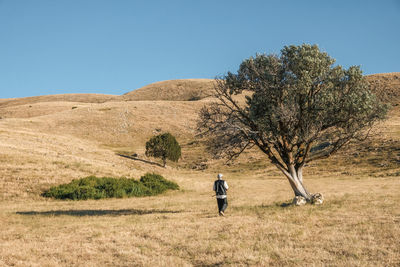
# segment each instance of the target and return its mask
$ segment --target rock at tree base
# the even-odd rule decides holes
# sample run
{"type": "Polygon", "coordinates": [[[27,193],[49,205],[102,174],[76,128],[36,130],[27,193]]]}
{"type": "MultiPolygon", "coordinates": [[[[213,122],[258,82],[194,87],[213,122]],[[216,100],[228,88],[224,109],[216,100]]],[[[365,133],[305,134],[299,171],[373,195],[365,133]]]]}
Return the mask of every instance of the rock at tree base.
{"type": "Polygon", "coordinates": [[[306,204],[307,202],[305,198],[301,196],[296,196],[293,200],[293,204],[295,204],[297,206],[301,206],[306,204]]]}
{"type": "Polygon", "coordinates": [[[320,193],[315,193],[317,194],[313,194],[311,199],[311,203],[317,205],[321,205],[323,203],[324,199],[323,195],[320,193]]]}

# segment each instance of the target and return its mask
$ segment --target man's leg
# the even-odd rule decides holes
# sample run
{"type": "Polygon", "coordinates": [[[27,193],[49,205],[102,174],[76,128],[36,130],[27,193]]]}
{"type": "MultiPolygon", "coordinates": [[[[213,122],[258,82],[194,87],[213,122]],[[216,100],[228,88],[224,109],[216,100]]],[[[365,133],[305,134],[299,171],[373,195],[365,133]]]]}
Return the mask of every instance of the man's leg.
{"type": "Polygon", "coordinates": [[[218,210],[220,213],[223,207],[223,202],[224,204],[223,199],[221,199],[217,198],[218,210]]]}
{"type": "Polygon", "coordinates": [[[223,211],[221,212],[224,212],[228,205],[227,198],[226,198],[222,200],[224,200],[221,210],[223,211]]]}

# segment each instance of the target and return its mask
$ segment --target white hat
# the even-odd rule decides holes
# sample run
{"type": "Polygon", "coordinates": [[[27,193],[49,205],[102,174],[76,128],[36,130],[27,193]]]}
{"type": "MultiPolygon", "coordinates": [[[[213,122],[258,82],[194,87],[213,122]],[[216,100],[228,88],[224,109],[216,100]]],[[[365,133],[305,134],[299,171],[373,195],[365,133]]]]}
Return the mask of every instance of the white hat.
{"type": "Polygon", "coordinates": [[[217,175],[218,179],[220,179],[224,176],[220,173],[217,175]]]}

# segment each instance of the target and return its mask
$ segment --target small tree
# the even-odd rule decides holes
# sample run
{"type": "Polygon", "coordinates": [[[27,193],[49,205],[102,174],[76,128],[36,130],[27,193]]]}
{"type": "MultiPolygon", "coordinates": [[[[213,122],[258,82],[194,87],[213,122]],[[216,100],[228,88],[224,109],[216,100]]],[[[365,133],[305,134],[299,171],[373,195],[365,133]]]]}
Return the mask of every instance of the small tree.
{"type": "Polygon", "coordinates": [[[162,159],[164,168],[166,165],[166,160],[168,159],[172,161],[176,162],[180,159],[181,155],[181,148],[174,136],[169,133],[166,133],[155,136],[153,136],[150,140],[146,142],[146,156],[150,156],[162,159]]]}
{"type": "Polygon", "coordinates": [[[230,72],[221,79],[217,79],[215,90],[216,102],[204,107],[200,112],[198,127],[199,132],[209,137],[209,147],[216,156],[224,156],[231,160],[240,155],[244,150],[255,146],[259,148],[280,171],[286,176],[296,196],[301,196],[310,201],[312,197],[303,184],[303,168],[307,162],[328,157],[353,140],[365,138],[375,122],[384,118],[387,110],[386,105],[380,103],[370,91],[369,87],[358,66],[352,66],[347,70],[339,66],[333,66],[334,60],[316,46],[304,44],[300,46],[285,46],[281,51],[281,55],[257,55],[243,61],[236,74],[230,72]]]}

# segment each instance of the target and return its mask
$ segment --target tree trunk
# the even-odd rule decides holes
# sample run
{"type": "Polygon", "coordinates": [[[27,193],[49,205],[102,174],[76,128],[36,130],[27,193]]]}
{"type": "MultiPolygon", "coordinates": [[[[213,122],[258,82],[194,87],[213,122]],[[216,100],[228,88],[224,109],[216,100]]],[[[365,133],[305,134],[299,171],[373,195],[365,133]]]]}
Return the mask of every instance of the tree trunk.
{"type": "Polygon", "coordinates": [[[307,201],[310,201],[311,199],[311,195],[304,186],[302,182],[297,178],[293,178],[292,176],[291,180],[289,177],[288,180],[294,192],[295,196],[300,196],[304,197],[307,201]]]}
{"type": "Polygon", "coordinates": [[[288,167],[288,171],[284,169],[280,168],[279,169],[284,173],[288,180],[294,192],[295,196],[300,196],[304,197],[307,201],[311,201],[312,196],[307,190],[303,184],[302,169],[302,167],[295,168],[295,166],[293,165],[289,165],[288,167]]]}

